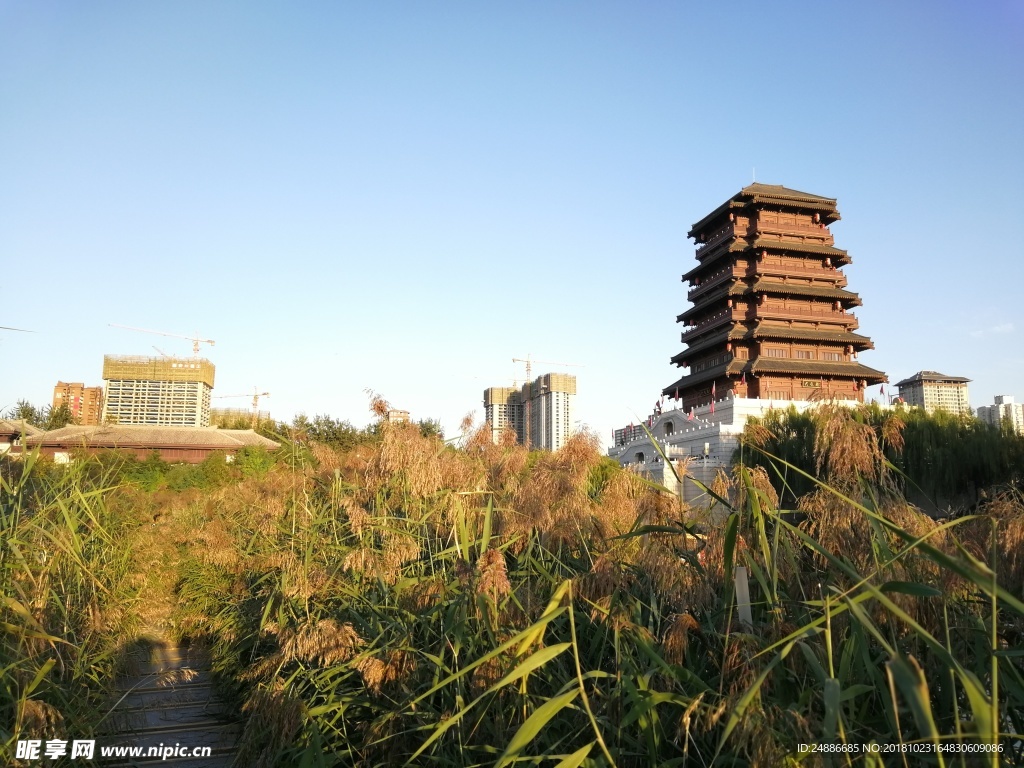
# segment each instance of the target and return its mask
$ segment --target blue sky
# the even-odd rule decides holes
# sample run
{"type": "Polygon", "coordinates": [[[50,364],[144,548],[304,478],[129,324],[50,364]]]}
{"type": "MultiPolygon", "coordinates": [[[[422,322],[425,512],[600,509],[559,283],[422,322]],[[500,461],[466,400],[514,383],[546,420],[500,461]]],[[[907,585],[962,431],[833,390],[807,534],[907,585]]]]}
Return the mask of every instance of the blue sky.
{"type": "Polygon", "coordinates": [[[110,328],[115,323],[214,338],[218,395],[266,389],[274,417],[323,413],[366,424],[368,387],[419,418],[439,418],[450,435],[468,410],[482,414],[481,389],[524,376],[513,356],[578,363],[578,418],[602,435],[647,413],[660,391],[681,373],[668,360],[682,348],[675,316],[689,306],[679,276],[695,263],[688,227],[755,178],[838,199],[843,219],[831,228],[839,246],[851,252],[850,289],[862,294],[861,329],[877,346],[860,359],[896,381],[924,368],[968,377],[974,407],[1004,393],[1024,399],[1020,288],[1024,274],[1024,4],[1019,2],[711,3],[253,3],[0,2],[0,325],[32,329],[35,335],[0,331],[0,408],[20,398],[47,404],[57,379],[99,384],[103,354],[192,353],[189,342],[110,328]]]}

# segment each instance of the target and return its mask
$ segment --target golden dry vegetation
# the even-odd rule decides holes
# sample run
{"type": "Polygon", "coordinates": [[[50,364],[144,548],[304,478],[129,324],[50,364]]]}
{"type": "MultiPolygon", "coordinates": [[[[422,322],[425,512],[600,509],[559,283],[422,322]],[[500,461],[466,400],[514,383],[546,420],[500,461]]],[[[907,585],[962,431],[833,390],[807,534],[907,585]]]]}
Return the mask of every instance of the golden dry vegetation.
{"type": "Polygon", "coordinates": [[[775,437],[763,424],[749,431],[744,462],[721,474],[711,488],[728,505],[694,510],[602,457],[594,437],[578,434],[559,453],[531,453],[507,439],[494,445],[487,430],[469,431],[457,446],[405,425],[381,424],[376,439],[344,450],[298,438],[271,463],[205,491],[148,491],[128,482],[111,491],[112,477],[46,471],[46,481],[5,469],[5,578],[4,640],[6,740],[89,727],[89,714],[72,693],[83,682],[97,701],[120,648],[145,631],[201,639],[211,645],[218,675],[247,718],[240,765],[494,765],[625,766],[798,764],[800,743],[917,743],[1002,746],[1003,752],[949,754],[943,765],[998,764],[1018,760],[1024,704],[1024,603],[1024,498],[1012,485],[992,491],[973,513],[938,522],[906,503],[887,452],[901,449],[904,425],[896,419],[877,426],[825,405],[812,447],[817,476],[812,490],[780,510],[779,467],[757,451],[775,437]],[[752,625],[742,621],[734,588],[739,572],[749,585],[752,625]],[[52,554],[42,561],[26,554],[39,547],[52,554]]]}

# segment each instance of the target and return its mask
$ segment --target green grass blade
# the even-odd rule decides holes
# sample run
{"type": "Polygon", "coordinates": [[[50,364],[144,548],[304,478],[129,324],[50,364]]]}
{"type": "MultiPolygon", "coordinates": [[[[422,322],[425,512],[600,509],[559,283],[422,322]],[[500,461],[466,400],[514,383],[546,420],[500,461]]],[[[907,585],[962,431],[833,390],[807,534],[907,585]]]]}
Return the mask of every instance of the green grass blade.
{"type": "Polygon", "coordinates": [[[578,768],[587,757],[597,742],[594,741],[562,759],[554,768],[578,768]]]}
{"type": "Polygon", "coordinates": [[[579,688],[573,688],[565,693],[549,699],[532,713],[509,741],[504,751],[496,764],[496,768],[501,768],[515,761],[520,754],[555,715],[574,701],[579,694],[579,688]]]}

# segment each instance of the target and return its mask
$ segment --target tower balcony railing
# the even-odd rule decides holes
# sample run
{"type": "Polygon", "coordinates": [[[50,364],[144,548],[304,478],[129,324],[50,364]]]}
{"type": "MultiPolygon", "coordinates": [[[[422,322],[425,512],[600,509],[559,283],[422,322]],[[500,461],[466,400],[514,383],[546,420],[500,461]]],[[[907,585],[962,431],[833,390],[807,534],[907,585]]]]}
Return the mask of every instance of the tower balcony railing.
{"type": "Polygon", "coordinates": [[[811,238],[820,241],[826,245],[834,245],[834,239],[829,229],[825,225],[808,223],[795,223],[783,225],[758,222],[755,232],[759,236],[797,237],[803,239],[811,238]]]}
{"type": "Polygon", "coordinates": [[[686,341],[698,335],[708,329],[738,319],[742,319],[742,315],[735,309],[724,309],[706,318],[694,325],[688,326],[686,330],[681,333],[681,341],[686,341]]]}
{"type": "Polygon", "coordinates": [[[735,228],[734,223],[730,223],[713,232],[703,245],[697,248],[695,254],[698,259],[710,249],[725,241],[727,239],[735,235],[735,228]]]}
{"type": "Polygon", "coordinates": [[[761,262],[757,262],[746,270],[745,276],[786,276],[797,275],[829,280],[839,287],[845,287],[848,283],[846,276],[839,269],[821,267],[817,268],[806,268],[767,264],[761,262]]]}
{"type": "Polygon", "coordinates": [[[731,266],[718,271],[703,280],[699,285],[692,288],[688,291],[687,296],[688,300],[692,301],[698,296],[714,287],[722,284],[732,277],[742,276],[743,272],[735,269],[731,266]]]}
{"type": "Polygon", "coordinates": [[[743,320],[778,319],[786,320],[793,319],[809,319],[847,326],[851,329],[859,327],[858,319],[853,315],[827,309],[823,311],[797,308],[774,308],[759,306],[746,312],[743,316],[743,320]]]}

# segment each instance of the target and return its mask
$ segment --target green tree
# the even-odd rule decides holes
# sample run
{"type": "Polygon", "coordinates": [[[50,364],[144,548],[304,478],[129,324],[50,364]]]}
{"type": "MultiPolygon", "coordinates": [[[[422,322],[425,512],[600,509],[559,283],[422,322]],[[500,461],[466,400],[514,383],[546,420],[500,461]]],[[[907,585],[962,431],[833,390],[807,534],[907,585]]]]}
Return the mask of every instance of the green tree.
{"type": "Polygon", "coordinates": [[[263,477],[273,465],[276,458],[262,446],[245,446],[237,452],[235,459],[235,465],[244,477],[263,477]]]}
{"type": "Polygon", "coordinates": [[[221,487],[232,481],[235,476],[225,452],[218,450],[210,453],[198,466],[201,487],[208,489],[221,487]]]}
{"type": "Polygon", "coordinates": [[[420,432],[423,437],[430,437],[435,436],[444,441],[444,432],[440,421],[435,419],[424,419],[417,422],[420,432]]]}
{"type": "Polygon", "coordinates": [[[310,422],[306,431],[309,438],[341,451],[350,450],[361,444],[376,440],[376,430],[365,429],[361,430],[356,428],[347,420],[336,420],[326,415],[318,415],[310,422]]]}
{"type": "Polygon", "coordinates": [[[23,399],[20,400],[4,414],[4,418],[19,421],[25,421],[33,426],[40,427],[44,427],[47,416],[46,409],[37,408],[28,401],[23,399]]]}
{"type": "Polygon", "coordinates": [[[55,408],[44,409],[45,415],[45,422],[42,427],[48,431],[61,428],[76,422],[70,408],[66,403],[62,403],[61,405],[55,408]]]}
{"type": "Polygon", "coordinates": [[[148,491],[155,491],[164,485],[166,476],[171,466],[162,460],[158,451],[153,450],[145,460],[131,464],[126,474],[128,479],[148,491]]]}

